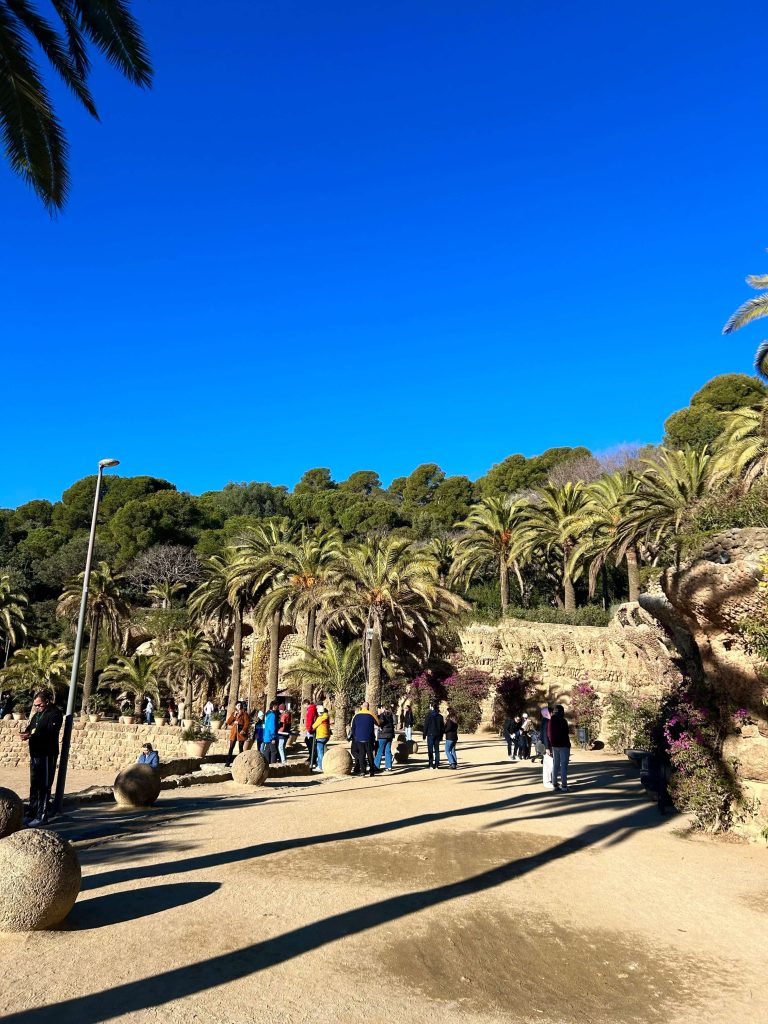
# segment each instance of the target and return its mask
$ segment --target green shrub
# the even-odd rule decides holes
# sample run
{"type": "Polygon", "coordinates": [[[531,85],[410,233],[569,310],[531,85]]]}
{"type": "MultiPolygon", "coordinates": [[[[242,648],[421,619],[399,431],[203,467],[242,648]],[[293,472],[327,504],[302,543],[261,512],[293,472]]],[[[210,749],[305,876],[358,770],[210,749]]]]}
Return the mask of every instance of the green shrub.
{"type": "Polygon", "coordinates": [[[659,715],[659,703],[649,698],[643,699],[635,697],[624,691],[613,691],[606,696],[605,701],[607,734],[606,739],[608,746],[615,751],[620,752],[630,748],[648,749],[651,744],[651,735],[653,727],[659,715]]]}
{"type": "Polygon", "coordinates": [[[526,621],[579,626],[607,626],[610,622],[612,617],[611,612],[607,611],[596,605],[587,605],[570,612],[550,606],[542,605],[533,608],[509,607],[507,617],[526,621]]]}

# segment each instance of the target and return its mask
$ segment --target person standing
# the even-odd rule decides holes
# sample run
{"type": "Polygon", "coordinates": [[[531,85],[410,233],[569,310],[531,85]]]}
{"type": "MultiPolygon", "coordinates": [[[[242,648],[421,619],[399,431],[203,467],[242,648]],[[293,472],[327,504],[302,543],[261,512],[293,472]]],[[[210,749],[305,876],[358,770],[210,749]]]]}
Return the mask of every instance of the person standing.
{"type": "Polygon", "coordinates": [[[553,763],[553,759],[549,736],[549,725],[551,714],[549,707],[543,706],[540,711],[542,721],[539,732],[539,737],[542,753],[542,783],[545,788],[552,789],[554,788],[552,777],[553,763]]]}
{"type": "Polygon", "coordinates": [[[406,741],[410,742],[413,738],[413,731],[414,719],[411,702],[405,704],[401,723],[404,730],[406,741]]]}
{"type": "Polygon", "coordinates": [[[313,725],[318,713],[318,707],[313,700],[310,700],[305,713],[305,743],[308,755],[307,760],[312,768],[316,762],[316,734],[313,729],[313,725]]]}
{"type": "Polygon", "coordinates": [[[448,708],[445,723],[445,751],[450,769],[457,769],[458,765],[455,751],[458,738],[458,720],[456,714],[453,709],[448,708]]]}
{"type": "Polygon", "coordinates": [[[205,727],[210,728],[213,714],[214,714],[214,706],[209,697],[203,708],[203,719],[205,727]]]}
{"type": "Polygon", "coordinates": [[[552,751],[553,761],[553,785],[555,790],[568,791],[568,783],[567,779],[571,745],[569,734],[569,726],[565,717],[563,705],[557,704],[551,716],[548,729],[549,745],[552,751]]]}
{"type": "Polygon", "coordinates": [[[287,764],[287,758],[285,750],[287,741],[290,737],[291,730],[292,716],[285,704],[278,705],[278,732],[277,736],[278,748],[278,754],[281,764],[287,764]]]}
{"type": "Polygon", "coordinates": [[[352,743],[352,751],[353,763],[352,774],[373,776],[375,773],[374,756],[373,752],[376,728],[379,724],[377,716],[370,711],[370,706],[368,702],[363,702],[359,710],[353,717],[350,729],[350,736],[352,743]]]}
{"type": "Polygon", "coordinates": [[[522,753],[522,759],[525,760],[529,758],[531,753],[532,736],[534,729],[534,724],[526,712],[522,716],[522,721],[520,731],[520,745],[522,753]]]}
{"type": "Polygon", "coordinates": [[[278,705],[278,701],[272,701],[264,719],[262,752],[265,756],[269,764],[275,763],[277,759],[278,705]]]}
{"type": "Polygon", "coordinates": [[[226,767],[230,767],[232,762],[234,749],[236,744],[239,746],[239,753],[243,752],[245,742],[248,738],[248,733],[250,725],[250,718],[245,709],[243,702],[237,701],[233,713],[228,717],[226,725],[230,726],[229,738],[230,744],[226,763],[226,767]]]}
{"type": "Polygon", "coordinates": [[[257,750],[261,752],[263,747],[264,719],[264,712],[259,709],[254,725],[254,743],[257,750]]]}
{"type": "Polygon", "coordinates": [[[32,715],[25,729],[20,735],[20,741],[29,743],[30,765],[30,792],[28,814],[28,824],[34,827],[48,822],[48,806],[59,750],[58,741],[63,719],[62,711],[52,703],[51,694],[45,689],[36,694],[33,700],[32,715]]]}
{"type": "Polygon", "coordinates": [[[423,738],[427,741],[428,757],[428,765],[431,770],[438,770],[440,761],[440,746],[444,733],[444,720],[437,707],[433,702],[425,719],[423,731],[423,738]]]}
{"type": "Polygon", "coordinates": [[[151,697],[147,696],[146,700],[145,709],[145,723],[148,725],[152,725],[154,720],[153,715],[153,709],[154,711],[153,703],[151,697]]]}
{"type": "Polygon", "coordinates": [[[513,738],[513,752],[512,761],[515,762],[519,760],[523,760],[522,751],[523,747],[522,732],[522,725],[523,723],[522,716],[518,715],[513,718],[512,732],[513,738]]]}
{"type": "Polygon", "coordinates": [[[313,737],[315,742],[314,747],[316,751],[317,764],[310,770],[321,772],[322,768],[324,753],[330,734],[330,716],[323,704],[316,705],[316,714],[312,723],[313,737]]]}
{"type": "Polygon", "coordinates": [[[380,706],[378,714],[379,721],[378,744],[374,760],[375,769],[380,770],[382,759],[384,757],[386,772],[392,772],[392,744],[395,733],[395,723],[393,715],[385,706],[380,706]]]}
{"type": "Polygon", "coordinates": [[[514,760],[512,755],[514,740],[513,736],[514,726],[514,721],[512,716],[509,713],[505,718],[503,724],[503,734],[507,747],[507,755],[510,760],[514,760]]]}

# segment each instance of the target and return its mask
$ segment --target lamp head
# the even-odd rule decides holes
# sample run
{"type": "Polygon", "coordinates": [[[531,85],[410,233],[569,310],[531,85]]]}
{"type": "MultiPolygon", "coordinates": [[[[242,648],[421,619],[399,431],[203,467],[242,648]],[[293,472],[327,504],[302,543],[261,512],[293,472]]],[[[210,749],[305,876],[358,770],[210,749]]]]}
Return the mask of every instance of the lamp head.
{"type": "Polygon", "coordinates": [[[98,464],[100,468],[108,468],[113,467],[119,465],[119,460],[115,459],[108,458],[106,459],[102,459],[98,464]]]}

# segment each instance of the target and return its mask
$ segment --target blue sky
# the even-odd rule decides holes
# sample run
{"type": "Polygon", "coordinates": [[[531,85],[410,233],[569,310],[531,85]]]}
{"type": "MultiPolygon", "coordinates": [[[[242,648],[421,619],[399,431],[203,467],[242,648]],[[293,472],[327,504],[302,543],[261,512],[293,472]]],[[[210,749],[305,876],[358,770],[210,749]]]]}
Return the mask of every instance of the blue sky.
{"type": "Polygon", "coordinates": [[[144,94],[101,65],[93,77],[100,125],[56,91],[72,147],[73,196],[64,213],[52,220],[20,182],[0,165],[0,200],[5,441],[0,458],[0,506],[59,494],[106,455],[121,458],[120,474],[157,474],[194,493],[253,478],[292,485],[306,468],[328,465],[338,480],[357,469],[376,469],[386,482],[428,460],[474,478],[514,451],[533,454],[553,445],[585,444],[597,451],[621,442],[660,440],[663,420],[715,373],[750,370],[761,327],[722,339],[721,324],[749,292],[742,277],[768,270],[765,216],[764,33],[754,5],[654,0],[641,5],[537,0],[337,0],[229,0],[225,4],[135,1],[156,66],[156,86],[144,94]]]}

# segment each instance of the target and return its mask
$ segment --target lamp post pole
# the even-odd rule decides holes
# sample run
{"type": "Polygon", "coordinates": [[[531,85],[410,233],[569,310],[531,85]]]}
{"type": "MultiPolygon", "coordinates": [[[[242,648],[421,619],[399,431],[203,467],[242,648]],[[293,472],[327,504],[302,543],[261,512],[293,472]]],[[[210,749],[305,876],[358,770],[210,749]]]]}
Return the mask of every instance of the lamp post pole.
{"type": "Polygon", "coordinates": [[[54,815],[62,812],[72,732],[75,698],[76,696],[89,589],[89,584],[95,541],[97,517],[104,468],[117,466],[120,462],[115,459],[104,459],[99,462],[90,533],[84,573],[83,587],[76,634],[67,704],[63,727],[61,750],[53,810],[54,815]]]}

